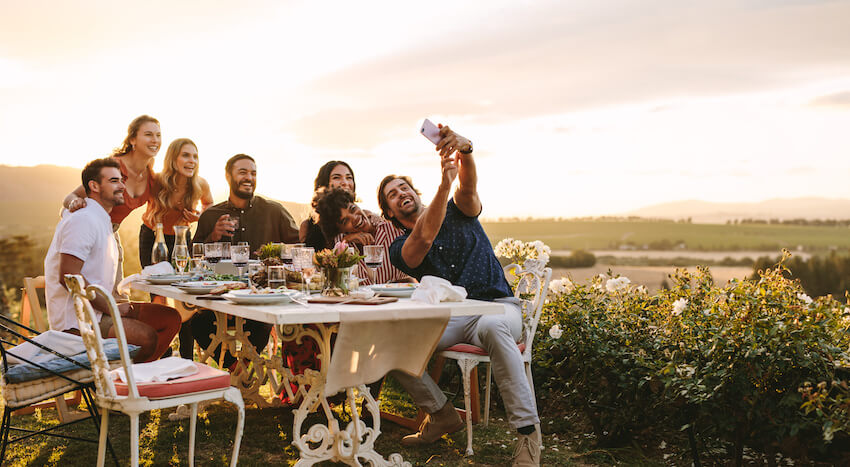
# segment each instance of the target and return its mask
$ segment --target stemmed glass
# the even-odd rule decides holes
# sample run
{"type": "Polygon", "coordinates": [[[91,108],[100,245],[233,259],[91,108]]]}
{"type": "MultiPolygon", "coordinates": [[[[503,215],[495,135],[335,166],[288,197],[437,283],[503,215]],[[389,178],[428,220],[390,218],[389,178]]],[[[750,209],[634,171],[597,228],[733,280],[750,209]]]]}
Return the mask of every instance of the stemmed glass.
{"type": "Polygon", "coordinates": [[[186,269],[189,261],[189,256],[188,247],[183,244],[178,244],[174,246],[172,255],[176,265],[177,269],[178,275],[182,275],[186,269]]]}
{"type": "Polygon", "coordinates": [[[364,250],[365,260],[366,266],[373,270],[375,270],[381,266],[383,262],[384,258],[384,245],[365,245],[364,250]]]}
{"type": "Polygon", "coordinates": [[[192,260],[194,264],[194,269],[196,273],[201,273],[203,269],[203,261],[205,254],[205,245],[201,243],[194,243],[192,246],[192,260]]]}
{"type": "Polygon", "coordinates": [[[309,287],[310,281],[316,271],[316,269],[313,263],[313,257],[315,252],[314,248],[308,247],[295,249],[293,252],[293,266],[299,269],[304,283],[304,293],[309,295],[309,287]]]}
{"type": "Polygon", "coordinates": [[[250,254],[250,247],[247,245],[230,245],[230,253],[232,264],[236,267],[238,272],[238,276],[241,278],[243,274],[243,269],[248,263],[249,258],[250,254]]]}
{"type": "Polygon", "coordinates": [[[205,261],[213,266],[221,260],[222,256],[222,243],[203,243],[204,255],[205,261]]]}
{"type": "Polygon", "coordinates": [[[284,267],[288,266],[294,269],[293,262],[293,251],[297,248],[301,248],[305,246],[303,243],[297,243],[293,244],[281,244],[281,259],[284,267]]]}

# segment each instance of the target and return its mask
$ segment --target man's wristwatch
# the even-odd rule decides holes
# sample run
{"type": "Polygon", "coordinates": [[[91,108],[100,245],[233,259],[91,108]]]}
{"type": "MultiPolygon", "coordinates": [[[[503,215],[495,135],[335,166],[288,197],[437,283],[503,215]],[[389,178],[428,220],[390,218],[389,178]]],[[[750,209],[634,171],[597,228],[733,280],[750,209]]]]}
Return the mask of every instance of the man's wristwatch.
{"type": "Polygon", "coordinates": [[[471,154],[473,151],[473,145],[471,141],[470,140],[468,148],[465,150],[459,150],[460,153],[465,154],[471,154]]]}

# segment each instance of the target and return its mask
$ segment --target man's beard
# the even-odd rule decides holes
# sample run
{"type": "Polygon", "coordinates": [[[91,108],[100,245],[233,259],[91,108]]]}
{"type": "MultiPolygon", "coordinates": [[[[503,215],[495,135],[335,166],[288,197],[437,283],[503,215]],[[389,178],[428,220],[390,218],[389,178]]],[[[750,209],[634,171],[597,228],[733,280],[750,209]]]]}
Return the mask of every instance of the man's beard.
{"type": "Polygon", "coordinates": [[[252,188],[250,193],[243,191],[240,190],[240,185],[232,186],[231,184],[231,192],[238,197],[243,199],[250,200],[253,196],[253,190],[254,186],[250,187],[252,188]]]}

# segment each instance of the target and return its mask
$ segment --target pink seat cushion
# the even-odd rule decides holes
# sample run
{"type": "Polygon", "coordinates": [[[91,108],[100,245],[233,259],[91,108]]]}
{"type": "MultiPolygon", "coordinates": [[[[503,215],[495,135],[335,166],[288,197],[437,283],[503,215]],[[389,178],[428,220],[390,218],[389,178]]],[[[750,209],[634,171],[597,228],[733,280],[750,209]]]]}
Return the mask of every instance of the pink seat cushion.
{"type": "MultiPolygon", "coordinates": [[[[193,375],[162,382],[137,383],[137,388],[140,396],[151,398],[161,398],[219,389],[224,389],[230,386],[230,374],[201,363],[194,362],[199,371],[193,375]]],[[[128,395],[128,385],[121,381],[114,381],[115,388],[118,395],[128,395]]]]}
{"type": "MultiPolygon", "coordinates": [[[[486,350],[482,348],[469,344],[462,343],[460,344],[456,344],[444,350],[446,351],[450,351],[466,353],[474,354],[483,356],[487,356],[488,354],[486,350]]],[[[517,345],[520,352],[524,352],[526,347],[525,343],[519,343],[517,345]]]]}

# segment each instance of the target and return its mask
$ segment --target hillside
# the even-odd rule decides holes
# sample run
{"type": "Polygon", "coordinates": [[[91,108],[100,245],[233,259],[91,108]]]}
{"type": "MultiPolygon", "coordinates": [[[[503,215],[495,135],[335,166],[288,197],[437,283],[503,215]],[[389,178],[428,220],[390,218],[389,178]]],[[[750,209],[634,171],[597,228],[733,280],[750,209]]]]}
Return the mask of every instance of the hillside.
{"type": "Polygon", "coordinates": [[[850,199],[804,198],[793,198],[791,199],[774,199],[753,203],[720,203],[695,200],[677,201],[659,204],[642,208],[623,214],[625,216],[635,216],[648,218],[677,219],[691,218],[694,223],[724,223],[728,220],[748,218],[757,219],[850,219],[850,199]]]}

